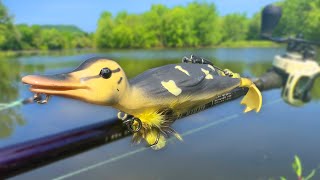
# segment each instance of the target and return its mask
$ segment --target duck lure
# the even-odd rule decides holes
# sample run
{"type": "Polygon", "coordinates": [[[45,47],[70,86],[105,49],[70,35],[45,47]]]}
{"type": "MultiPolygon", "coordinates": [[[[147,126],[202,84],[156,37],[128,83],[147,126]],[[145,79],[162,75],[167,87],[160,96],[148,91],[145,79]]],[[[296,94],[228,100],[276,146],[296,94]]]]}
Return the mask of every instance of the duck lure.
{"type": "Polygon", "coordinates": [[[143,140],[154,149],[160,149],[164,147],[167,139],[170,135],[174,135],[177,139],[182,140],[182,138],[171,126],[174,121],[179,118],[206,108],[208,104],[212,103],[216,98],[238,88],[249,88],[241,103],[246,106],[244,112],[248,112],[252,110],[259,112],[262,105],[262,97],[260,91],[250,79],[244,78],[239,75],[227,69],[223,70],[215,66],[209,61],[193,55],[189,58],[184,57],[182,63],[176,64],[170,64],[148,70],[133,78],[128,80],[122,68],[115,61],[103,58],[94,57],[87,60],[72,72],[54,75],[31,75],[23,77],[22,81],[30,86],[30,91],[35,92],[34,100],[41,104],[47,103],[51,95],[61,96],[79,100],[94,104],[110,106],[119,110],[118,116],[133,134],[133,142],[139,143],[143,140]],[[40,95],[46,95],[45,99],[40,95]]]}

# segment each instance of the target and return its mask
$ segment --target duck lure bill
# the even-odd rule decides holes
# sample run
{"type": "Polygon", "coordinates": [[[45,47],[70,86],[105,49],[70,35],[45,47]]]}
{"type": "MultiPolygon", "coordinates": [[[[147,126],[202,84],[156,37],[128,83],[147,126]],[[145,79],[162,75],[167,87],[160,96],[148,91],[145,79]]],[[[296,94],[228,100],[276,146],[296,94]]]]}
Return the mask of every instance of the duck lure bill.
{"type": "Polygon", "coordinates": [[[182,141],[181,135],[171,128],[171,124],[177,119],[187,114],[191,114],[203,109],[216,98],[237,88],[246,88],[248,90],[241,103],[246,106],[244,112],[248,112],[254,110],[259,113],[262,105],[262,97],[260,91],[250,79],[241,77],[240,75],[227,69],[223,70],[215,66],[209,61],[193,55],[189,58],[184,58],[182,63],[167,65],[148,70],[132,79],[128,80],[125,73],[118,63],[108,59],[95,57],[87,60],[74,70],[68,73],[53,75],[31,75],[23,77],[22,81],[30,86],[30,91],[35,92],[34,100],[40,104],[46,104],[49,100],[50,96],[55,95],[79,100],[94,104],[101,105],[110,106],[117,109],[127,115],[119,117],[133,134],[133,142],[139,143],[143,140],[154,149],[160,149],[165,146],[167,138],[172,135],[182,141]],[[42,95],[46,95],[44,99],[42,95]]]}

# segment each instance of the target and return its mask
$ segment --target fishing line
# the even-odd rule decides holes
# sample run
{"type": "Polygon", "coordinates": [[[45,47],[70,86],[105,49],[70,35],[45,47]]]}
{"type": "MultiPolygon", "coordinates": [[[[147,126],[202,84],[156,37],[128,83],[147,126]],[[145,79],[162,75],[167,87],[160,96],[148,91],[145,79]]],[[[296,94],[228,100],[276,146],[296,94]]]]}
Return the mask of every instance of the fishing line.
{"type": "MultiPolygon", "coordinates": [[[[106,160],[86,167],[72,172],[66,174],[52,179],[53,180],[61,180],[66,179],[79,174],[83,173],[101,166],[109,164],[117,161],[131,156],[149,149],[149,147],[143,147],[136,150],[122,154],[106,160]]],[[[181,134],[182,136],[186,136],[191,135],[198,132],[218,125],[233,120],[242,115],[242,113],[238,113],[220,119],[216,121],[207,124],[194,129],[189,130],[181,134]]],[[[273,105],[282,101],[282,99],[278,99],[276,100],[271,102],[264,105],[265,106],[273,105]]],[[[174,139],[170,139],[167,141],[171,141],[174,139]]]]}
{"type": "Polygon", "coordinates": [[[21,100],[17,100],[10,103],[1,103],[0,106],[0,112],[5,110],[8,109],[18,106],[23,105],[24,99],[19,99],[21,100]]]}
{"type": "Polygon", "coordinates": [[[34,98],[31,97],[31,98],[20,99],[12,102],[10,103],[0,103],[0,112],[8,109],[13,108],[17,106],[23,105],[30,104],[34,102],[33,98],[34,100],[34,98]]]}

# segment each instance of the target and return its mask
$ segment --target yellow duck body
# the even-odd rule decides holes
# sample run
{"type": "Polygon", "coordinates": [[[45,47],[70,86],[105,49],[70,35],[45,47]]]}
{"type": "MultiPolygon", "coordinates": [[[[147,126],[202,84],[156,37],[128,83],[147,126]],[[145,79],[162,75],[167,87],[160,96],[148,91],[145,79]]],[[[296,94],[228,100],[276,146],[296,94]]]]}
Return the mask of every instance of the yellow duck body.
{"type": "MultiPolygon", "coordinates": [[[[238,87],[245,87],[249,88],[248,92],[243,99],[241,103],[246,105],[245,113],[252,110],[260,111],[262,101],[262,97],[260,92],[250,80],[246,78],[242,78],[236,74],[231,77],[225,75],[225,73],[208,64],[193,64],[189,63],[171,64],[151,69],[141,74],[130,80],[127,79],[125,73],[118,63],[114,61],[102,58],[90,58],[83,63],[72,72],[49,76],[37,75],[32,75],[24,77],[22,81],[27,84],[31,85],[30,91],[39,94],[56,95],[76,99],[95,104],[111,106],[137,119],[141,122],[141,129],[133,134],[133,141],[138,143],[143,139],[155,149],[160,149],[165,146],[167,137],[173,133],[178,139],[182,140],[179,134],[170,127],[172,123],[183,114],[201,108],[212,101],[218,96],[228,92],[238,87]]],[[[139,126],[136,121],[132,126],[139,126]]],[[[124,116],[119,119],[125,120],[124,116]]]]}

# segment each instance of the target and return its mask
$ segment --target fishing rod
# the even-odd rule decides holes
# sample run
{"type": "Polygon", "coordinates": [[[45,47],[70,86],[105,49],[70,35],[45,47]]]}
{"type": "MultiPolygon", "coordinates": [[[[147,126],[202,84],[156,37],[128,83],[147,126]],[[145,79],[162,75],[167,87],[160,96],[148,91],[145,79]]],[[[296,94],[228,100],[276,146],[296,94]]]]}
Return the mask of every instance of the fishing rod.
{"type": "MultiPolygon", "coordinates": [[[[131,134],[131,132],[115,117],[105,121],[91,125],[71,130],[30,141],[14,145],[0,149],[0,178],[4,178],[11,177],[16,175],[56,161],[85,151],[123,138],[131,134]]],[[[294,93],[293,98],[287,98],[286,102],[293,105],[296,105],[295,99],[300,102],[307,103],[309,99],[306,99],[298,93],[303,94],[308,94],[311,88],[307,88],[303,85],[296,86],[298,85],[284,86],[288,84],[288,77],[295,76],[296,71],[289,71],[283,66],[278,65],[274,62],[274,66],[267,72],[259,78],[251,78],[261,92],[262,91],[281,88],[285,86],[282,91],[285,89],[293,90],[294,93]]],[[[211,102],[205,105],[201,110],[236,99],[247,93],[248,89],[246,88],[237,88],[229,92],[221,95],[217,97],[211,102]]],[[[191,57],[190,60],[199,60],[199,57],[191,57]]],[[[42,101],[41,97],[36,97],[36,101],[42,101]]],[[[268,15],[268,9],[266,8],[263,13],[268,15]]],[[[295,59],[287,59],[287,61],[295,61],[295,59]]],[[[185,115],[189,115],[198,111],[195,111],[185,115]]],[[[304,64],[301,66],[309,66],[308,64],[304,64]]],[[[316,78],[313,76],[308,76],[311,78],[316,78]]],[[[284,99],[289,96],[283,96],[284,99]]]]}
{"type": "MultiPolygon", "coordinates": [[[[0,149],[0,178],[8,178],[36,168],[80,153],[115,141],[126,137],[132,134],[122,123],[117,117],[106,120],[105,121],[71,130],[18,144],[3,148],[0,149]]],[[[230,101],[234,100],[246,94],[247,89],[243,88],[239,88],[219,96],[211,102],[205,105],[205,108],[201,109],[202,110],[230,101]]],[[[257,80],[257,83],[264,82],[270,82],[270,79],[277,79],[277,83],[265,84],[262,86],[257,85],[262,90],[266,90],[281,87],[282,81],[281,77],[277,74],[273,72],[269,72],[257,80]]],[[[195,111],[187,115],[190,115],[196,113],[195,111]]],[[[186,114],[180,118],[187,116],[186,114]]]]}

